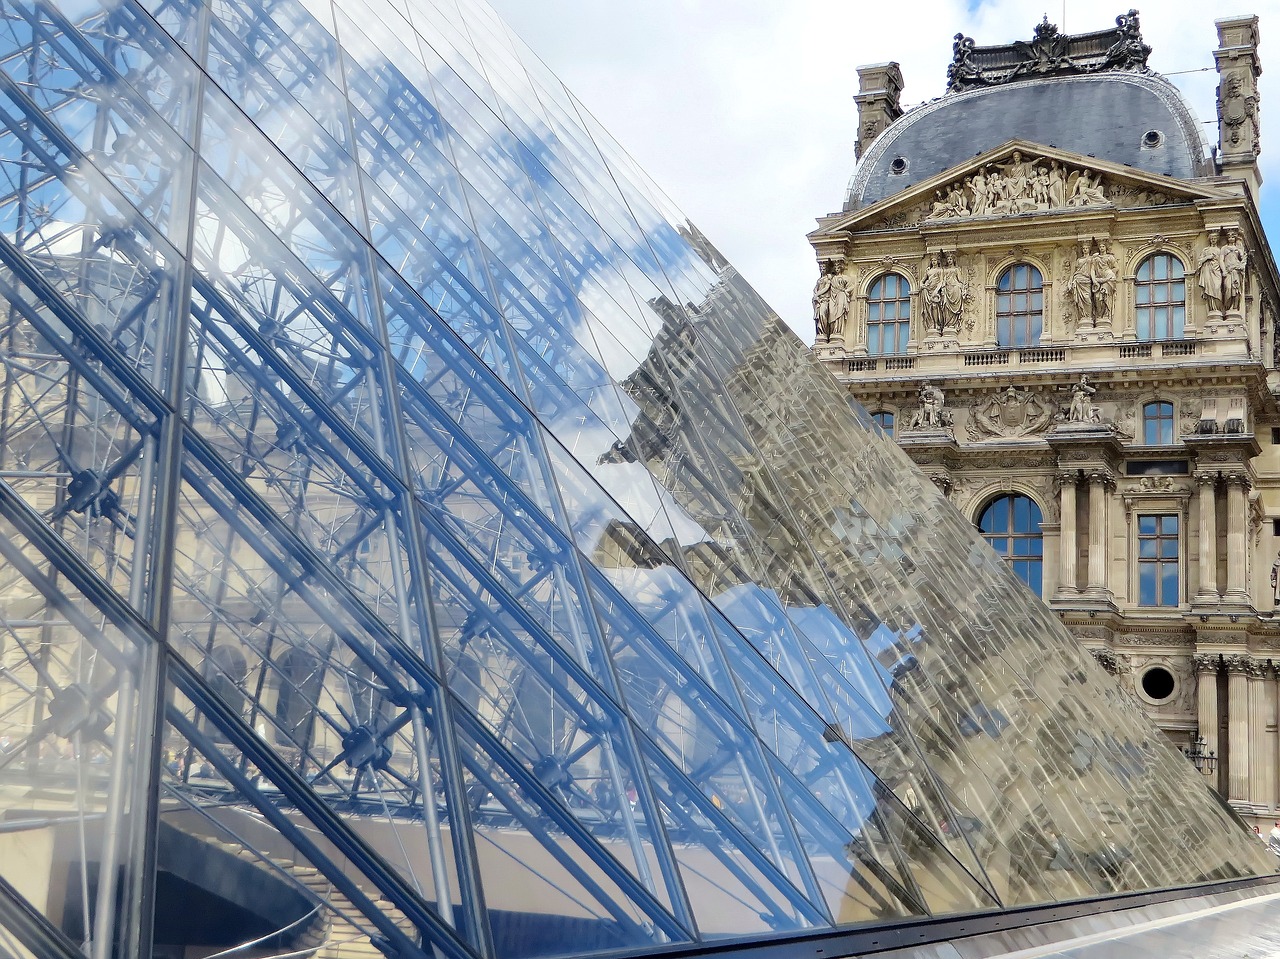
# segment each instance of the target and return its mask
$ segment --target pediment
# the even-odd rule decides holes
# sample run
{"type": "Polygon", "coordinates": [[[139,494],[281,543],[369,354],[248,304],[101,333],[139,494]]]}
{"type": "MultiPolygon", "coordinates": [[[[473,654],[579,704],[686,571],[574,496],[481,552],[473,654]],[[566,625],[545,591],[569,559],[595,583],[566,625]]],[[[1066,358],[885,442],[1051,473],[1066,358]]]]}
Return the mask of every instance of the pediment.
{"type": "Polygon", "coordinates": [[[868,207],[829,218],[812,237],[855,230],[886,229],[1042,213],[1054,214],[1103,207],[1119,208],[1153,206],[1230,197],[1224,191],[1045,146],[1015,139],[868,207]]]}

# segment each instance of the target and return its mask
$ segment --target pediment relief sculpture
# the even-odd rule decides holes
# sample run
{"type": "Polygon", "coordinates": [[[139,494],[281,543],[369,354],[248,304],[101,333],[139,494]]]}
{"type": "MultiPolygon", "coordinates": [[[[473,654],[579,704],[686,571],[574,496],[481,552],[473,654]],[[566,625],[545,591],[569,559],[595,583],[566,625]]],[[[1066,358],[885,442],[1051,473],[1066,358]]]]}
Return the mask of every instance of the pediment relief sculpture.
{"type": "Polygon", "coordinates": [[[1015,150],[1006,163],[984,165],[963,178],[937,190],[929,212],[922,217],[924,221],[982,216],[993,216],[1094,206],[1108,203],[1107,186],[1100,175],[1087,168],[1071,169],[1056,159],[1032,158],[1015,150]]]}
{"type": "Polygon", "coordinates": [[[1044,431],[1052,424],[1055,412],[1055,407],[1029,391],[1018,389],[1012,385],[973,407],[966,432],[971,440],[979,440],[996,437],[1005,438],[1028,436],[1044,431]]]}

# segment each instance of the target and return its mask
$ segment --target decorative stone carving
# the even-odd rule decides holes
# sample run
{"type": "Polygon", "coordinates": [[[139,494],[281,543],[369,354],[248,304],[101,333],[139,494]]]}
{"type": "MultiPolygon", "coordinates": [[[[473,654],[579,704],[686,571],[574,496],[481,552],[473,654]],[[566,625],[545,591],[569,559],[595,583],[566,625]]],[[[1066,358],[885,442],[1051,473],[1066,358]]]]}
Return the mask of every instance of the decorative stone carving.
{"type": "Polygon", "coordinates": [[[843,260],[826,260],[823,264],[823,271],[815,286],[812,301],[817,341],[828,342],[843,335],[852,299],[852,287],[848,277],[843,274],[843,260]]]}
{"type": "Polygon", "coordinates": [[[1171,476],[1145,476],[1140,479],[1137,488],[1145,492],[1173,492],[1177,487],[1171,476]]]}
{"type": "Polygon", "coordinates": [[[973,407],[967,431],[970,438],[976,440],[992,437],[1014,437],[1031,435],[1047,429],[1052,423],[1054,408],[1029,391],[1018,389],[1012,385],[973,407]]]}
{"type": "Polygon", "coordinates": [[[1026,157],[1019,151],[1014,151],[1007,163],[984,166],[962,180],[951,183],[937,190],[929,212],[922,217],[925,221],[978,216],[1003,215],[1107,204],[1107,189],[1100,176],[1086,168],[1070,171],[1056,160],[1026,157]]]}
{"type": "Polygon", "coordinates": [[[920,386],[917,393],[919,404],[907,428],[908,431],[918,432],[925,431],[949,431],[953,423],[953,414],[945,408],[945,395],[943,390],[925,380],[920,386]]]}
{"type": "Polygon", "coordinates": [[[1207,674],[1212,675],[1216,675],[1219,669],[1221,658],[1220,654],[1201,653],[1197,653],[1192,656],[1192,663],[1194,671],[1199,675],[1207,674]]]}
{"type": "Polygon", "coordinates": [[[1064,34],[1045,17],[1035,28],[1031,41],[1015,41],[1007,46],[977,47],[973,39],[957,32],[953,42],[953,59],[947,70],[948,91],[957,92],[968,88],[1005,83],[1022,77],[1058,74],[1085,74],[1108,70],[1146,73],[1151,48],[1142,39],[1137,10],[1116,17],[1116,29],[1077,35],[1064,34]]]}
{"type": "Polygon", "coordinates": [[[1102,424],[1101,409],[1092,403],[1092,398],[1098,390],[1087,382],[1087,374],[1082,374],[1079,381],[1071,387],[1071,400],[1065,415],[1068,423],[1102,424]]]}
{"type": "Polygon", "coordinates": [[[1227,231],[1227,242],[1220,251],[1223,279],[1222,305],[1225,313],[1241,313],[1243,309],[1246,283],[1247,254],[1243,244],[1240,231],[1234,228],[1227,231]]]}
{"type": "Polygon", "coordinates": [[[1219,245],[1220,232],[1216,230],[1209,233],[1206,245],[1199,253],[1196,267],[1197,281],[1209,312],[1219,314],[1223,313],[1224,297],[1224,266],[1222,258],[1222,251],[1219,245]]]}
{"type": "Polygon", "coordinates": [[[947,251],[940,254],[930,254],[920,285],[922,321],[929,332],[945,336],[959,334],[964,306],[972,297],[969,287],[964,279],[953,252],[947,251]]]}
{"type": "Polygon", "coordinates": [[[1087,321],[1095,327],[1099,319],[1107,319],[1111,316],[1119,271],[1117,258],[1110,252],[1106,241],[1093,240],[1091,246],[1081,241],[1072,271],[1067,283],[1067,292],[1075,307],[1078,323],[1083,324],[1087,321]]]}
{"type": "Polygon", "coordinates": [[[1222,657],[1224,667],[1228,673],[1232,673],[1249,675],[1252,667],[1253,660],[1249,656],[1242,654],[1227,654],[1222,657]]]}
{"type": "Polygon", "coordinates": [[[1278,552],[1272,567],[1271,572],[1270,584],[1273,591],[1273,602],[1277,608],[1280,608],[1280,552],[1278,552]]]}
{"type": "Polygon", "coordinates": [[[1227,75],[1219,86],[1220,104],[1219,109],[1223,124],[1226,143],[1233,147],[1240,147],[1251,141],[1255,152],[1258,152],[1257,96],[1250,94],[1247,90],[1244,78],[1238,73],[1232,73],[1227,75]],[[1251,130],[1245,131],[1246,124],[1251,125],[1251,130]]]}
{"type": "Polygon", "coordinates": [[[1114,676],[1120,674],[1122,666],[1121,658],[1110,649],[1102,648],[1089,648],[1090,653],[1094,659],[1105,671],[1114,676]]]}

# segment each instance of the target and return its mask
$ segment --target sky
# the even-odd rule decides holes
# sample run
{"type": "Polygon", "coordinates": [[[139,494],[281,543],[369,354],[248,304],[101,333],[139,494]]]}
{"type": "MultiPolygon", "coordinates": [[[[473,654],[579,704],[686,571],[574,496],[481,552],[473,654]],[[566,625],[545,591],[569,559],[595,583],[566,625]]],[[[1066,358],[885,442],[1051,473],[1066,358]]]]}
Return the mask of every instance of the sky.
{"type": "MultiPolygon", "coordinates": [[[[806,342],[813,340],[810,295],[819,271],[806,237],[820,216],[839,211],[855,164],[857,66],[893,60],[902,65],[904,107],[942,96],[954,33],[963,31],[981,46],[1029,38],[1043,14],[1067,33],[1108,29],[1133,0],[579,0],[489,0],[499,13],[806,342]]],[[[1159,0],[1140,16],[1144,39],[1153,49],[1149,65],[1178,85],[1201,121],[1215,121],[1214,19],[1254,13],[1260,17],[1263,220],[1273,244],[1280,247],[1280,0],[1187,0],[1159,0]]],[[[1201,123],[1207,142],[1216,141],[1216,122],[1201,123]]]]}

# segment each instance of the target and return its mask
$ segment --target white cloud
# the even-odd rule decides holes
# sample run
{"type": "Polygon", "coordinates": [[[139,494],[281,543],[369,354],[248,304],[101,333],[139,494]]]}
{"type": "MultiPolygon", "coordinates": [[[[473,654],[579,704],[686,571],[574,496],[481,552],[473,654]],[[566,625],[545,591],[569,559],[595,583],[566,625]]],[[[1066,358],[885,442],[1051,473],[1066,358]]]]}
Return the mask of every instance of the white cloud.
{"type": "MultiPolygon", "coordinates": [[[[817,217],[838,210],[855,164],[857,65],[894,60],[900,62],[905,79],[904,104],[916,104],[943,94],[953,35],[960,30],[984,45],[1028,38],[1047,7],[1043,1],[1011,0],[910,0],[900,3],[836,0],[634,0],[624,3],[601,0],[490,0],[498,11],[725,255],[803,337],[812,340],[809,298],[817,267],[805,237],[817,217]]],[[[1164,0],[1142,14],[1143,36],[1154,49],[1150,65],[1166,74],[1213,66],[1214,19],[1233,13],[1203,0],[1164,0]]],[[[1264,215],[1270,220],[1280,188],[1280,127],[1268,129],[1268,105],[1280,103],[1280,68],[1264,70],[1262,86],[1264,150],[1264,215]]],[[[1057,0],[1048,16],[1071,33],[1109,28],[1126,0],[1057,0]]],[[[1172,75],[1202,121],[1214,119],[1215,72],[1172,75]]],[[[1280,49],[1280,0],[1261,0],[1240,11],[1259,14],[1263,58],[1280,49]]],[[[1203,125],[1207,141],[1217,138],[1214,125],[1203,125]]]]}

